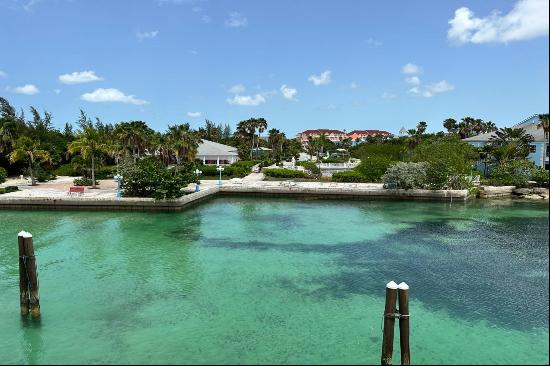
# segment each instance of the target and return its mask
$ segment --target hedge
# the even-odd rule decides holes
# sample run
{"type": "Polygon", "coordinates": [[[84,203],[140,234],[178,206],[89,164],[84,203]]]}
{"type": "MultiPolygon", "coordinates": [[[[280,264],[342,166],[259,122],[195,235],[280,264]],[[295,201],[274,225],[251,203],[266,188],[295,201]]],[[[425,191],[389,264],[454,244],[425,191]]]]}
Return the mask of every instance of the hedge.
{"type": "Polygon", "coordinates": [[[263,172],[266,176],[274,178],[308,178],[307,174],[301,171],[294,170],[288,169],[264,169],[263,172]]]}
{"type": "Polygon", "coordinates": [[[360,183],[369,182],[369,179],[364,175],[357,171],[351,170],[352,171],[338,172],[333,174],[332,176],[332,180],[336,182],[347,182],[360,183]]]}
{"type": "Polygon", "coordinates": [[[5,182],[7,177],[7,173],[6,169],[5,169],[2,167],[0,167],[0,183],[1,183],[5,182]]]}

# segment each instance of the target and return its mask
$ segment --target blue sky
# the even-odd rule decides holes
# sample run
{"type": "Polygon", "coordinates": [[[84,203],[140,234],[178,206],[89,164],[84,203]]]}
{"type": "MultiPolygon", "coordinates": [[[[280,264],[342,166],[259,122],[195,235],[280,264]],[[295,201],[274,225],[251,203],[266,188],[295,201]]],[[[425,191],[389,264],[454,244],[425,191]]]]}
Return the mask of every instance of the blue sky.
{"type": "Polygon", "coordinates": [[[104,0],[0,0],[1,31],[0,36],[0,94],[25,111],[32,105],[52,112],[57,127],[77,120],[80,108],[106,122],[145,120],[156,130],[164,130],[169,124],[187,122],[198,128],[206,118],[234,126],[238,121],[252,117],[265,117],[269,123],[291,135],[308,128],[383,129],[396,133],[401,127],[412,128],[421,120],[428,121],[430,131],[440,130],[443,118],[471,116],[491,120],[501,126],[510,125],[532,114],[548,112],[549,87],[548,0],[482,1],[316,1],[162,0],[118,1],[104,0]]]}

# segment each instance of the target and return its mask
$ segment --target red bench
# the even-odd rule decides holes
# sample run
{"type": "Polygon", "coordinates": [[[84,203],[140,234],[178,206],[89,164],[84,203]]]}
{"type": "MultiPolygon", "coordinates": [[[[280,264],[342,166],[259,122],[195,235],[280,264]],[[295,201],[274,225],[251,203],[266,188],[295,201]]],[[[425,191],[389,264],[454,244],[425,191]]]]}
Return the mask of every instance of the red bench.
{"type": "Polygon", "coordinates": [[[69,192],[66,194],[71,195],[75,194],[79,195],[82,195],[84,192],[84,187],[80,186],[74,186],[69,188],[69,192]]]}

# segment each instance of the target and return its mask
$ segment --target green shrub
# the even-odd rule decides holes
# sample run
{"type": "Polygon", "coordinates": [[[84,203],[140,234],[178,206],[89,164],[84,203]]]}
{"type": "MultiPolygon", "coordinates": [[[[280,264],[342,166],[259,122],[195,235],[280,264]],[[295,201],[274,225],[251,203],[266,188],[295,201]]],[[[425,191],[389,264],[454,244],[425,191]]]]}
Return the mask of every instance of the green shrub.
{"type": "Polygon", "coordinates": [[[321,160],[323,161],[321,162],[326,163],[344,163],[348,161],[350,159],[344,158],[326,158],[321,160]]]}
{"type": "Polygon", "coordinates": [[[549,171],[545,169],[540,167],[536,167],[534,172],[533,172],[531,176],[531,180],[536,182],[536,186],[540,187],[544,187],[548,188],[549,184],[549,171]]]}
{"type": "Polygon", "coordinates": [[[121,184],[123,191],[123,195],[129,197],[152,197],[156,199],[174,199],[183,195],[182,188],[186,187],[189,183],[198,181],[192,170],[192,165],[185,167],[178,167],[171,169],[166,168],[159,160],[153,157],[146,157],[134,163],[128,162],[122,166],[121,172],[123,177],[121,184]]]}
{"type": "Polygon", "coordinates": [[[57,176],[80,176],[81,174],[75,170],[74,165],[70,163],[68,164],[64,164],[55,169],[54,172],[57,176]]]}
{"type": "Polygon", "coordinates": [[[338,182],[353,182],[358,183],[365,182],[369,182],[369,179],[358,171],[352,170],[353,171],[338,172],[333,174],[332,176],[332,180],[338,182]]]}
{"type": "Polygon", "coordinates": [[[405,189],[419,189],[427,187],[427,169],[428,163],[423,162],[415,163],[410,162],[408,163],[399,162],[394,165],[390,166],[382,178],[383,181],[386,187],[405,189]]]}
{"type": "Polygon", "coordinates": [[[308,177],[305,172],[295,170],[287,169],[264,169],[263,172],[266,176],[274,178],[306,178],[308,177]]]}
{"type": "Polygon", "coordinates": [[[300,161],[302,162],[297,162],[297,165],[302,166],[308,171],[311,176],[315,178],[319,178],[321,175],[321,171],[320,169],[315,162],[307,161],[300,161]]]}
{"type": "Polygon", "coordinates": [[[96,167],[95,174],[96,181],[98,179],[109,179],[113,178],[117,171],[117,167],[115,166],[99,166],[101,167],[96,167]]]}
{"type": "Polygon", "coordinates": [[[367,157],[363,160],[361,162],[359,166],[354,169],[364,177],[365,177],[365,181],[372,182],[381,182],[382,177],[387,170],[393,163],[389,158],[382,156],[374,156],[370,157],[367,157]]]}
{"type": "Polygon", "coordinates": [[[33,170],[33,174],[36,181],[41,182],[45,182],[56,179],[56,176],[53,171],[46,170],[40,167],[33,170]]]}
{"type": "Polygon", "coordinates": [[[536,167],[533,162],[525,160],[512,160],[514,161],[509,161],[491,170],[491,173],[484,183],[497,186],[508,186],[525,187],[529,185],[528,181],[538,179],[537,184],[544,184],[544,180],[548,181],[548,173],[545,174],[537,170],[541,168],[536,167]]]}
{"type": "Polygon", "coordinates": [[[248,168],[250,172],[250,169],[255,165],[259,163],[256,161],[244,160],[240,160],[230,165],[233,167],[241,167],[248,168]]]}
{"type": "MultiPolygon", "coordinates": [[[[83,178],[77,178],[73,180],[73,185],[78,186],[92,186],[92,179],[85,177],[81,177],[83,178]]],[[[100,182],[96,181],[96,185],[99,185],[99,183],[100,182]]]]}
{"type": "Polygon", "coordinates": [[[9,193],[17,191],[19,191],[19,188],[16,186],[6,186],[8,187],[0,188],[0,194],[9,193]]]}
{"type": "Polygon", "coordinates": [[[0,167],[0,183],[4,183],[5,182],[7,177],[7,173],[6,169],[5,169],[2,167],[0,167]]]}

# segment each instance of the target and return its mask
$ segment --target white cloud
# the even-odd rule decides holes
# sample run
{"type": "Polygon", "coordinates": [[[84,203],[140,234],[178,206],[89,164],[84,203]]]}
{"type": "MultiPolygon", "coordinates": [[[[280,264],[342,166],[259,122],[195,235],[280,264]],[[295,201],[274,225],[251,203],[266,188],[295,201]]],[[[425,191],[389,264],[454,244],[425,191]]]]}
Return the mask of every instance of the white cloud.
{"type": "Polygon", "coordinates": [[[297,90],[293,88],[288,87],[286,84],[283,84],[280,89],[282,94],[285,99],[292,100],[296,101],[295,97],[297,93],[297,90]]]}
{"type": "Polygon", "coordinates": [[[384,92],[381,96],[381,98],[386,99],[392,99],[396,98],[396,95],[392,93],[386,92],[384,92]]]}
{"type": "Polygon", "coordinates": [[[139,99],[132,95],[126,95],[121,91],[117,89],[111,88],[105,89],[99,88],[95,90],[95,91],[81,95],[80,99],[91,102],[115,102],[128,103],[136,105],[140,105],[149,104],[147,101],[139,99]]]}
{"type": "Polygon", "coordinates": [[[33,6],[42,0],[29,0],[24,6],[23,4],[23,9],[26,11],[31,11],[33,6]]]}
{"type": "Polygon", "coordinates": [[[319,75],[311,75],[308,79],[308,81],[310,81],[316,86],[328,84],[331,82],[331,72],[330,70],[326,70],[319,75]]]}
{"type": "Polygon", "coordinates": [[[158,29],[154,31],[146,32],[137,32],[136,35],[139,41],[141,41],[147,39],[152,39],[156,38],[159,33],[158,29]]]}
{"type": "Polygon", "coordinates": [[[383,42],[376,40],[372,38],[370,38],[365,41],[368,45],[370,45],[376,47],[380,46],[384,43],[383,42]]]}
{"type": "Polygon", "coordinates": [[[232,12],[230,13],[229,14],[229,18],[225,20],[224,25],[225,23],[225,26],[234,28],[247,26],[248,22],[247,18],[242,13],[236,12],[232,12]]]}
{"type": "Polygon", "coordinates": [[[197,55],[200,53],[196,50],[190,49],[186,51],[188,52],[188,53],[193,55],[197,55]]]}
{"type": "Polygon", "coordinates": [[[208,23],[212,22],[212,18],[210,16],[206,15],[203,15],[202,14],[201,19],[204,23],[208,23]]]}
{"type": "Polygon", "coordinates": [[[443,80],[438,82],[430,84],[425,87],[419,85],[411,88],[408,92],[411,94],[426,97],[428,98],[434,96],[435,94],[447,92],[451,91],[455,89],[454,85],[451,84],[445,80],[443,80]]]}
{"type": "Polygon", "coordinates": [[[350,83],[350,87],[351,89],[355,89],[358,88],[358,84],[354,81],[350,83]]]}
{"type": "Polygon", "coordinates": [[[511,11],[503,15],[498,11],[494,11],[489,15],[485,17],[475,17],[473,12],[468,7],[462,7],[456,10],[454,17],[448,22],[451,27],[448,31],[447,36],[450,41],[458,44],[462,44],[470,42],[476,44],[492,42],[503,43],[514,41],[525,40],[549,34],[549,0],[518,0],[511,11]]]}
{"type": "Polygon", "coordinates": [[[408,63],[402,67],[402,73],[405,74],[417,74],[421,73],[422,70],[420,66],[410,63],[408,63]]]}
{"type": "Polygon", "coordinates": [[[202,8],[198,6],[194,6],[192,9],[193,12],[198,13],[202,12],[203,9],[202,8]]]}
{"type": "Polygon", "coordinates": [[[7,73],[3,72],[5,71],[0,70],[0,78],[6,78],[8,77],[7,73]]]}
{"type": "Polygon", "coordinates": [[[32,95],[36,94],[40,92],[38,88],[35,85],[31,84],[27,84],[23,86],[16,87],[13,89],[15,93],[28,95],[32,95]]]}
{"type": "Polygon", "coordinates": [[[58,95],[62,92],[61,91],[60,89],[53,89],[53,92],[58,95]]]}
{"type": "Polygon", "coordinates": [[[192,118],[197,118],[201,116],[203,114],[200,112],[188,112],[187,115],[188,116],[192,118]]]}
{"type": "Polygon", "coordinates": [[[234,105],[249,106],[257,106],[266,102],[266,100],[261,94],[257,94],[253,96],[247,96],[235,95],[233,98],[229,98],[225,100],[230,104],[234,105]]]}
{"type": "Polygon", "coordinates": [[[77,84],[103,80],[103,78],[96,75],[94,71],[90,70],[89,71],[75,72],[68,74],[63,74],[58,77],[59,81],[65,84],[77,84]]]}
{"type": "Polygon", "coordinates": [[[419,85],[420,83],[421,82],[419,77],[417,76],[412,76],[405,79],[405,81],[409,84],[415,85],[419,85]]]}
{"type": "Polygon", "coordinates": [[[236,84],[229,88],[228,91],[230,93],[236,94],[240,94],[244,92],[245,90],[245,89],[244,85],[240,84],[236,84]]]}

